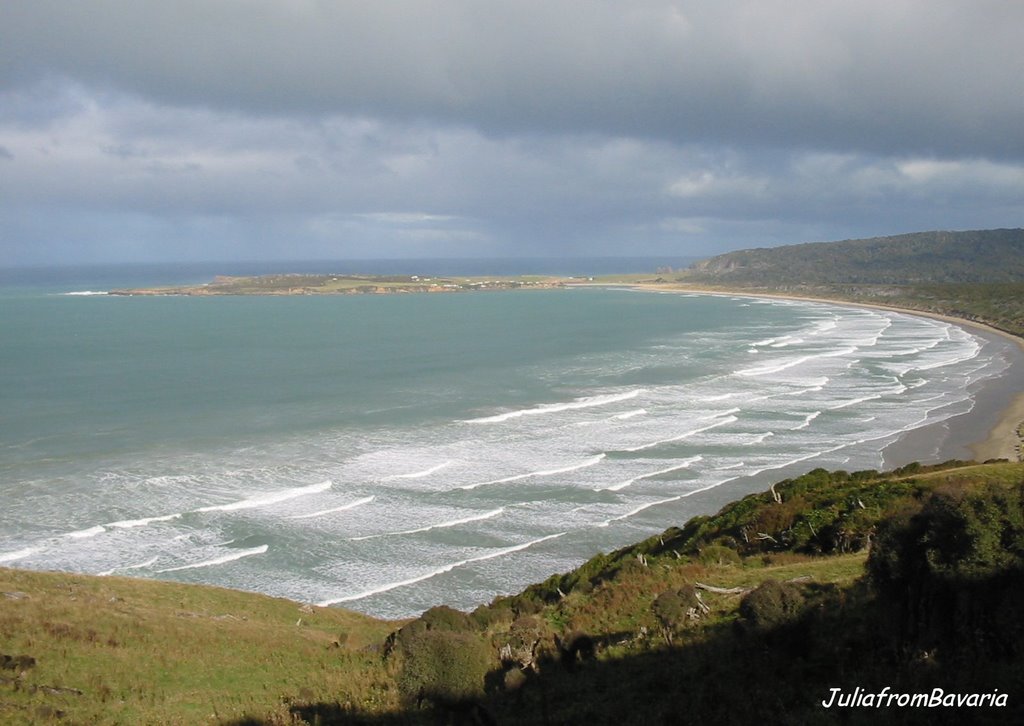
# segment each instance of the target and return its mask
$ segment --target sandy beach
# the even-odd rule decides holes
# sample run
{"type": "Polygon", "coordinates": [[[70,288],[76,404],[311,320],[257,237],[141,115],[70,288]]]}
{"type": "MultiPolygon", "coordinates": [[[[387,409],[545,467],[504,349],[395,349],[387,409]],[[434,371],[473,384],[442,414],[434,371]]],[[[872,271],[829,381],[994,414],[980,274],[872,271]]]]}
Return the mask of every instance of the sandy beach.
{"type": "Polygon", "coordinates": [[[669,285],[644,285],[635,288],[641,290],[672,291],[682,293],[782,299],[854,307],[879,309],[949,322],[965,329],[995,345],[1003,345],[1009,365],[1001,376],[978,383],[972,393],[975,403],[971,411],[937,424],[922,427],[909,432],[883,450],[885,469],[893,468],[915,461],[931,463],[954,459],[971,459],[979,461],[1002,458],[1016,461],[1021,458],[1022,448],[1021,428],[1024,424],[1024,339],[986,325],[956,317],[890,306],[794,295],[717,290],[713,291],[669,285]]]}

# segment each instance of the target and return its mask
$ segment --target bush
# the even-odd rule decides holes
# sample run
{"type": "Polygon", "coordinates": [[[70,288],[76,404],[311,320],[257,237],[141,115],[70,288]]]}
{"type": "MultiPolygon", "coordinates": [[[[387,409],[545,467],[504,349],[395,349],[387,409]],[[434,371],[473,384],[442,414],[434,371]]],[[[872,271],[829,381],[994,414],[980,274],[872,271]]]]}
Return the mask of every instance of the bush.
{"type": "Polygon", "coordinates": [[[713,544],[705,547],[700,551],[699,560],[702,564],[709,565],[737,565],[741,563],[740,555],[733,548],[718,544],[713,544]]]}
{"type": "Polygon", "coordinates": [[[461,632],[473,629],[470,617],[465,613],[445,605],[431,607],[419,617],[428,630],[438,630],[456,632],[461,632]]]}
{"type": "Polygon", "coordinates": [[[420,704],[424,699],[438,705],[449,705],[473,700],[483,696],[485,677],[493,665],[490,649],[477,635],[439,630],[427,630],[410,638],[403,645],[402,652],[403,658],[398,680],[399,690],[406,702],[420,704]]]}
{"type": "Polygon", "coordinates": [[[910,650],[938,648],[965,654],[972,652],[985,658],[1008,656],[1020,651],[1024,633],[1019,617],[1007,616],[1024,608],[1024,483],[1009,487],[994,485],[971,491],[952,489],[934,492],[919,510],[908,509],[882,523],[868,560],[869,576],[890,616],[897,640],[910,650]]]}
{"type": "Polygon", "coordinates": [[[411,641],[423,633],[431,631],[444,632],[471,632],[475,630],[475,620],[466,614],[447,606],[442,605],[430,608],[414,620],[408,623],[389,637],[383,646],[385,655],[392,653],[396,646],[404,650],[411,641]]]}
{"type": "Polygon", "coordinates": [[[804,596],[799,587],[791,583],[781,583],[772,579],[763,582],[755,589],[742,598],[739,608],[740,615],[747,624],[758,630],[766,630],[790,623],[796,619],[804,605],[804,596]]]}
{"type": "Polygon", "coordinates": [[[506,602],[495,602],[490,605],[482,605],[478,607],[470,614],[470,618],[477,628],[484,630],[501,624],[510,622],[513,618],[512,609],[506,602]]]}

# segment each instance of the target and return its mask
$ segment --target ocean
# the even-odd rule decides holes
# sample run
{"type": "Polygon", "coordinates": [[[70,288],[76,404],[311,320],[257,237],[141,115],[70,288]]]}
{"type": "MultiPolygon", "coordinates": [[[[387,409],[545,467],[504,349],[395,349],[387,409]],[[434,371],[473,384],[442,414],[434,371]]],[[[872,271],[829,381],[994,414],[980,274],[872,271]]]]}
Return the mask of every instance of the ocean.
{"type": "MultiPolygon", "coordinates": [[[[215,273],[200,267],[13,271],[0,276],[0,565],[214,584],[390,617],[410,616],[440,602],[467,609],[719,507],[716,491],[761,491],[771,482],[818,467],[856,470],[882,467],[882,449],[908,431],[969,412],[979,385],[1008,368],[1008,347],[945,322],[885,311],[749,297],[651,293],[616,288],[340,297],[116,297],[99,294],[114,286],[205,281],[215,273]]],[[[517,263],[463,263],[457,274],[539,271],[599,274],[608,262],[517,263]]],[[[362,265],[360,272],[418,272],[389,261],[362,265]]],[[[271,271],[258,265],[229,274],[271,271]]]]}

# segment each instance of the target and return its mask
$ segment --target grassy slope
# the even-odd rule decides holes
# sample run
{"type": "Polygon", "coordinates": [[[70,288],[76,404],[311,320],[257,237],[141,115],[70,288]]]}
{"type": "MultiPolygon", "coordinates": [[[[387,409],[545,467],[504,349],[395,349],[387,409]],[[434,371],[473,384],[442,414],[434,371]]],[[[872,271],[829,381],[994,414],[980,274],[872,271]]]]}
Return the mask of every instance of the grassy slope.
{"type": "Polygon", "coordinates": [[[294,602],[224,589],[112,577],[106,578],[0,569],[0,654],[33,656],[38,663],[19,679],[11,669],[0,672],[6,681],[0,688],[0,723],[33,723],[52,711],[63,711],[73,723],[202,723],[249,713],[271,714],[284,710],[285,700],[352,699],[367,707],[387,706],[389,696],[378,658],[359,649],[382,640],[394,625],[338,609],[317,608],[310,614],[294,602]],[[51,692],[41,686],[80,691],[51,692]]]}
{"type": "MultiPolygon", "coordinates": [[[[289,723],[293,712],[328,723],[430,723],[432,714],[400,703],[397,685],[401,667],[392,659],[382,659],[378,646],[395,625],[334,608],[304,612],[297,603],[227,590],[150,581],[0,570],[0,654],[33,656],[38,664],[18,678],[12,670],[0,672],[0,722],[36,723],[61,710],[70,723],[191,723],[236,721],[248,716],[252,723],[289,723]],[[77,689],[83,693],[49,691],[42,686],[77,689]]],[[[1024,464],[957,465],[938,471],[907,469],[896,475],[834,475],[819,471],[775,485],[782,505],[769,492],[748,496],[710,517],[701,517],[631,547],[596,557],[576,570],[479,609],[472,619],[474,631],[496,650],[509,639],[514,618],[531,617],[549,634],[587,633],[599,644],[597,662],[576,674],[543,668],[538,682],[513,698],[499,692],[488,697],[487,706],[501,723],[529,722],[546,715],[553,723],[572,723],[582,716],[598,724],[628,718],[625,709],[645,709],[646,718],[668,717],[657,709],[680,702],[680,685],[661,683],[659,673],[714,672],[720,677],[754,678],[766,654],[734,635],[739,595],[704,593],[712,615],[679,630],[673,647],[667,647],[651,604],[658,594],[696,581],[724,588],[753,586],[766,579],[805,578],[803,587],[814,596],[857,600],[858,579],[864,572],[865,553],[857,544],[857,531],[869,532],[882,516],[938,487],[966,489],[1024,481],[1024,464]],[[841,547],[833,534],[839,527],[852,536],[841,547]],[[721,662],[724,654],[735,654],[742,666],[721,662]]],[[[704,703],[705,714],[719,706],[704,703]]]]}

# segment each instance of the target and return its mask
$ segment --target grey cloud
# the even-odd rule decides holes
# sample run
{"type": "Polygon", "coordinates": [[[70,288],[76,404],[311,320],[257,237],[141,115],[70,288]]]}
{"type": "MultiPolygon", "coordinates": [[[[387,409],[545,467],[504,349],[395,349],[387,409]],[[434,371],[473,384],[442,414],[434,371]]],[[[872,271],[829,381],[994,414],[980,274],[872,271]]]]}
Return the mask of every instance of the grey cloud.
{"type": "Polygon", "coordinates": [[[501,3],[455,0],[323,3],[258,0],[242,3],[212,3],[207,0],[154,3],[114,0],[75,3],[38,0],[30,3],[5,3],[0,13],[0,81],[8,88],[24,88],[41,79],[67,77],[95,87],[119,88],[159,102],[275,115],[342,114],[471,125],[491,135],[579,131],[669,140],[675,143],[748,143],[884,153],[912,151],[947,156],[1024,155],[1024,96],[1018,87],[1024,64],[1018,29],[1024,26],[1024,4],[993,0],[868,0],[853,4],[727,0],[713,3],[640,0],[626,4],[559,0],[501,3]]]}
{"type": "Polygon", "coordinates": [[[1024,97],[1018,90],[1024,54],[1016,36],[1024,18],[1022,3],[895,0],[848,3],[740,1],[595,3],[570,0],[514,3],[434,2],[343,3],[270,1],[142,3],[113,0],[73,3],[37,0],[0,4],[0,260],[17,262],[309,257],[710,254],[732,248],[934,229],[1021,226],[1024,206],[1024,97]]]}

